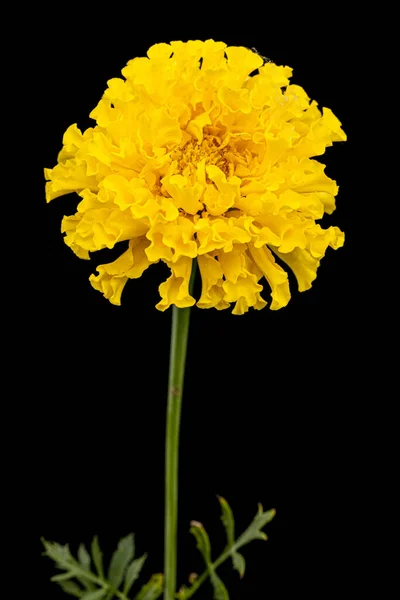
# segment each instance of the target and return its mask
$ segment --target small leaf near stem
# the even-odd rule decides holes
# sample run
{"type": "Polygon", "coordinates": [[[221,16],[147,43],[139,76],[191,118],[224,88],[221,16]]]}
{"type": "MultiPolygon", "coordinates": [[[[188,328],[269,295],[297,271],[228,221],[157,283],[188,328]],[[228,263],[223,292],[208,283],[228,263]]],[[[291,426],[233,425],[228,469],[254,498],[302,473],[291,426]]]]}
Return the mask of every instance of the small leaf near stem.
{"type": "Polygon", "coordinates": [[[256,539],[267,540],[267,536],[262,530],[274,517],[276,513],[275,509],[267,510],[269,511],[264,512],[261,503],[258,507],[258,512],[256,516],[250,525],[236,541],[235,546],[237,549],[243,546],[256,539]]]}
{"type": "Polygon", "coordinates": [[[234,568],[239,572],[241,578],[243,578],[245,572],[246,564],[244,557],[233,548],[235,543],[235,523],[233,513],[227,501],[219,495],[218,498],[222,511],[221,519],[227,535],[227,549],[232,549],[231,552],[232,560],[234,568]]]}
{"type": "MultiPolygon", "coordinates": [[[[63,546],[59,544],[42,540],[45,547],[45,554],[54,561],[57,567],[65,572],[54,576],[50,580],[57,582],[68,593],[76,597],[84,598],[86,600],[99,600],[104,598],[104,600],[110,600],[116,596],[121,600],[129,600],[126,595],[117,589],[109,582],[103,580],[84,567],[72,555],[68,546],[63,546]],[[83,590],[73,582],[69,581],[75,577],[87,590],[83,590]],[[96,584],[100,589],[95,589],[96,584]]],[[[97,544],[98,553],[97,558],[101,554],[97,544]]],[[[87,562],[87,557],[85,557],[83,562],[87,562]]],[[[83,555],[81,550],[81,560],[83,555]]]]}
{"type": "MultiPolygon", "coordinates": [[[[85,571],[89,571],[90,573],[91,558],[84,544],[80,544],[78,551],[78,558],[79,562],[85,571]]],[[[94,592],[96,588],[91,581],[84,577],[77,575],[76,577],[79,582],[85,587],[88,592],[94,592]]]]}
{"type": "Polygon", "coordinates": [[[217,574],[211,560],[211,547],[209,537],[202,524],[196,521],[192,521],[190,531],[194,536],[197,543],[197,547],[201,553],[205,562],[208,573],[210,577],[210,581],[214,590],[214,600],[229,600],[229,596],[225,586],[217,574]]]}
{"type": "MultiPolygon", "coordinates": [[[[187,600],[191,598],[208,577],[217,570],[216,569],[230,557],[237,561],[235,567],[240,572],[245,570],[244,558],[236,551],[241,547],[256,539],[266,540],[267,536],[261,529],[274,518],[276,512],[274,509],[264,512],[261,504],[259,504],[258,512],[250,525],[233,544],[229,545],[215,561],[210,565],[208,565],[206,570],[200,577],[196,578],[191,587],[182,586],[177,596],[181,600],[187,600]]],[[[209,541],[207,533],[199,531],[203,527],[198,521],[192,521],[190,532],[196,537],[197,545],[203,556],[208,556],[208,546],[205,535],[209,541]]],[[[233,514],[226,500],[220,501],[223,512],[222,519],[227,532],[228,539],[232,539],[232,524],[234,528],[233,514]]],[[[214,578],[214,593],[220,594],[219,598],[226,600],[226,596],[223,596],[224,591],[218,588],[218,582],[214,578]],[[215,588],[217,585],[217,592],[215,588]]]]}
{"type": "Polygon", "coordinates": [[[114,588],[118,589],[123,580],[126,569],[130,561],[133,559],[135,550],[134,543],[134,535],[130,534],[119,542],[117,550],[114,553],[111,559],[108,574],[108,580],[114,588]]]}
{"type": "Polygon", "coordinates": [[[191,524],[190,532],[195,538],[197,543],[197,547],[202,555],[204,560],[207,565],[211,563],[211,547],[209,537],[203,526],[200,522],[196,521],[192,521],[191,524]]]}
{"type": "Polygon", "coordinates": [[[102,553],[100,549],[98,538],[99,537],[95,536],[92,541],[91,550],[94,564],[96,568],[96,570],[100,578],[100,579],[104,580],[104,573],[103,566],[102,553]]]}
{"type": "Polygon", "coordinates": [[[78,549],[78,559],[83,568],[87,570],[90,570],[91,560],[91,558],[84,544],[80,544],[79,548],[78,549]]]}
{"type": "Polygon", "coordinates": [[[163,591],[163,583],[164,579],[163,574],[154,574],[148,583],[144,585],[137,595],[134,598],[134,600],[157,600],[162,595],[163,591]]]}
{"type": "Polygon", "coordinates": [[[123,592],[123,594],[128,595],[134,583],[139,576],[141,570],[147,557],[147,554],[144,554],[143,556],[133,561],[128,567],[126,571],[123,592]]]}
{"type": "Polygon", "coordinates": [[[229,600],[229,595],[227,590],[223,582],[213,568],[210,572],[210,580],[213,587],[214,593],[214,600],[229,600]]]}
{"type": "Polygon", "coordinates": [[[71,570],[66,573],[59,574],[54,576],[49,579],[53,582],[61,582],[66,581],[70,579],[75,578],[79,575],[80,571],[71,569],[71,570]]]}
{"type": "Polygon", "coordinates": [[[80,598],[83,594],[84,593],[82,589],[74,582],[70,581],[60,582],[60,586],[64,592],[75,597],[80,598]]]}

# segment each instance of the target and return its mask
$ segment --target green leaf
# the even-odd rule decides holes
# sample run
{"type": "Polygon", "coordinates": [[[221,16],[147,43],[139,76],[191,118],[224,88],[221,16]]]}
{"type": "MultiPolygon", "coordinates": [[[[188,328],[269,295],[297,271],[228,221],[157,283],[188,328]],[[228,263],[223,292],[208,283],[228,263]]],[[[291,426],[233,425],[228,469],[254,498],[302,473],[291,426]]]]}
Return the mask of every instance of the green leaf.
{"type": "Polygon", "coordinates": [[[232,559],[234,568],[239,572],[241,579],[244,576],[246,567],[246,562],[243,556],[239,553],[235,551],[232,554],[232,559]]]}
{"type": "Polygon", "coordinates": [[[80,598],[84,592],[83,591],[74,581],[64,581],[60,583],[60,586],[65,593],[70,595],[71,596],[75,596],[75,598],[80,598]]]}
{"type": "MultiPolygon", "coordinates": [[[[75,577],[88,591],[92,591],[96,588],[90,580],[91,572],[75,560],[71,554],[68,546],[63,546],[59,544],[50,542],[43,541],[46,550],[45,554],[53,560],[59,568],[60,568],[67,572],[56,575],[51,578],[51,581],[59,583],[63,588],[63,583],[75,577]]],[[[84,555],[80,549],[79,555],[83,557],[84,555]]],[[[67,587],[72,589],[73,585],[67,585],[67,587]]],[[[78,587],[82,595],[84,592],[78,587]]]]}
{"type": "Polygon", "coordinates": [[[65,581],[76,577],[79,573],[80,572],[71,568],[71,570],[69,570],[65,573],[59,574],[52,577],[51,577],[50,581],[55,582],[60,582],[65,581]]]}
{"type": "Polygon", "coordinates": [[[227,590],[224,584],[220,578],[216,573],[215,570],[210,570],[210,580],[214,590],[214,597],[213,595],[214,600],[229,600],[229,595],[227,590]]]}
{"type": "MultiPolygon", "coordinates": [[[[232,548],[235,544],[235,523],[233,513],[227,501],[223,497],[218,496],[222,511],[221,519],[225,529],[227,536],[228,544],[227,548],[232,548]]],[[[233,549],[232,550],[231,554],[234,568],[239,572],[241,579],[244,575],[246,565],[244,557],[233,549]]]]}
{"type": "Polygon", "coordinates": [[[227,501],[223,497],[218,496],[218,500],[219,500],[222,511],[221,519],[226,531],[228,543],[228,546],[233,546],[235,541],[235,524],[233,514],[231,509],[227,501]]]}
{"type": "Polygon", "coordinates": [[[89,554],[84,544],[80,544],[79,548],[78,549],[78,560],[85,570],[90,571],[91,559],[89,554]]]}
{"type": "Polygon", "coordinates": [[[256,539],[267,540],[267,535],[261,531],[263,527],[273,519],[276,513],[274,509],[264,512],[261,504],[259,504],[258,512],[252,523],[238,539],[235,544],[235,548],[238,549],[243,546],[256,539]]]}
{"type": "Polygon", "coordinates": [[[229,596],[226,588],[222,581],[216,573],[212,564],[211,553],[211,549],[209,537],[202,524],[196,521],[192,521],[190,531],[194,536],[197,542],[197,546],[203,557],[210,576],[210,580],[214,590],[214,600],[229,600],[229,596]]]}
{"type": "Polygon", "coordinates": [[[47,556],[59,565],[63,566],[73,561],[73,558],[70,552],[68,544],[64,546],[54,542],[48,542],[42,538],[42,542],[45,548],[45,555],[47,556]]]}
{"type": "Polygon", "coordinates": [[[114,553],[111,559],[108,574],[108,580],[114,588],[118,589],[123,580],[126,568],[134,556],[134,535],[130,534],[119,542],[117,550],[114,553]]]}
{"type": "Polygon", "coordinates": [[[135,597],[134,600],[156,600],[162,595],[163,591],[163,574],[156,574],[151,577],[149,583],[145,584],[135,597]]]}
{"type": "MultiPolygon", "coordinates": [[[[80,573],[79,575],[76,575],[77,580],[85,587],[86,591],[93,591],[97,588],[96,587],[91,581],[84,573],[80,573]]],[[[88,576],[92,573],[88,572],[88,576]]]]}
{"type": "Polygon", "coordinates": [[[96,535],[93,539],[91,547],[92,556],[95,567],[98,574],[101,579],[104,580],[104,572],[103,567],[102,552],[101,552],[97,536],[96,535]]]}
{"type": "Polygon", "coordinates": [[[126,571],[123,592],[124,595],[128,595],[134,583],[137,579],[147,557],[147,554],[144,554],[143,556],[133,561],[128,567],[126,571]]]}
{"type": "MultiPolygon", "coordinates": [[[[80,564],[84,570],[90,573],[91,558],[84,544],[80,544],[78,551],[78,559],[80,564]]],[[[96,588],[91,581],[90,581],[82,574],[81,576],[77,576],[78,581],[89,591],[95,591],[96,588]]]]}
{"type": "Polygon", "coordinates": [[[61,582],[60,585],[64,592],[75,597],[80,598],[84,592],[83,591],[77,584],[71,581],[64,581],[66,582],[61,582]]]}
{"type": "Polygon", "coordinates": [[[200,522],[196,521],[192,521],[191,524],[190,533],[196,538],[197,547],[201,553],[207,566],[211,564],[211,549],[209,537],[203,526],[200,522]]]}
{"type": "Polygon", "coordinates": [[[107,591],[107,590],[103,588],[97,590],[93,592],[85,593],[83,597],[82,595],[82,600],[101,600],[106,595],[107,591]]]}

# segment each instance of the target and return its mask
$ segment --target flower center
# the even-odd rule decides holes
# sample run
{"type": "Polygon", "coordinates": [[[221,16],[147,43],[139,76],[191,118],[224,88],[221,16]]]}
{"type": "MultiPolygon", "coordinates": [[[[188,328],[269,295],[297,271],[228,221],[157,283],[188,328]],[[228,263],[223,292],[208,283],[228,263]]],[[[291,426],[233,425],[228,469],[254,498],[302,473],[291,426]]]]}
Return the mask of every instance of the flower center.
{"type": "Polygon", "coordinates": [[[177,168],[178,172],[186,176],[191,176],[196,169],[198,163],[204,160],[206,165],[214,165],[221,169],[227,177],[234,175],[234,150],[229,144],[229,137],[224,142],[218,137],[210,134],[205,136],[202,142],[191,140],[181,147],[177,148],[170,157],[177,163],[177,168]]]}

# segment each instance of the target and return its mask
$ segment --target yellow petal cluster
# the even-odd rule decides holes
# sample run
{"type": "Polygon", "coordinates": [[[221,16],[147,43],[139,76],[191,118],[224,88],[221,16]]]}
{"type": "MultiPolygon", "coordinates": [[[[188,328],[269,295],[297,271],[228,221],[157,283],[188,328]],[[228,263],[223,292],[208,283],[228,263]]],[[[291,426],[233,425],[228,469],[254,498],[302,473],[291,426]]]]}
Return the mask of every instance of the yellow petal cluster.
{"type": "Polygon", "coordinates": [[[114,304],[120,304],[122,291],[128,279],[137,278],[152,264],[162,260],[171,269],[171,275],[159,288],[161,299],[156,308],[163,311],[173,304],[179,307],[193,306],[197,301],[189,294],[189,282],[194,260],[198,262],[203,285],[197,307],[223,309],[233,304],[233,314],[243,314],[251,307],[261,310],[267,303],[261,295],[265,282],[271,291],[270,309],[275,310],[287,305],[290,295],[287,271],[280,265],[287,265],[296,276],[300,292],[310,288],[328,246],[335,249],[343,245],[345,235],[336,227],[323,228],[315,222],[335,210],[336,183],[325,174],[323,165],[313,159],[334,142],[347,139],[331,109],[323,108],[322,113],[301,87],[289,83],[292,69],[267,62],[255,52],[243,47],[227,47],[225,43],[209,40],[155,44],[149,50],[146,57],[132,59],[122,71],[124,79],[111,79],[102,98],[90,115],[97,124],[83,133],[73,124],[65,132],[57,166],[45,170],[47,201],[75,191],[81,198],[75,215],[63,217],[62,228],[66,243],[79,258],[88,259],[90,252],[113,247],[120,242],[125,250],[116,261],[97,267],[98,274],[90,277],[91,284],[114,304]]]}

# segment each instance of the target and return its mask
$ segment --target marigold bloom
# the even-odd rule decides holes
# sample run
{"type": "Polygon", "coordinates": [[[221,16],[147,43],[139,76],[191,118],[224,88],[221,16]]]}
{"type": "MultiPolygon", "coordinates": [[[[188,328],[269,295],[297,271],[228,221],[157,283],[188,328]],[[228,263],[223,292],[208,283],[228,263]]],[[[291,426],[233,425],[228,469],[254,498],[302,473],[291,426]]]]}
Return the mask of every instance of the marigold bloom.
{"type": "Polygon", "coordinates": [[[287,272],[275,261],[276,256],[294,272],[300,292],[309,289],[328,246],[335,249],[343,245],[345,235],[336,227],[322,228],[316,221],[333,212],[338,185],[324,173],[324,166],[310,157],[322,155],[331,142],[347,140],[339,122],[330,109],[323,108],[321,112],[300,86],[288,84],[293,69],[264,61],[258,54],[243,47],[227,47],[225,43],[209,40],[155,44],[149,50],[146,58],[135,58],[121,71],[125,79],[111,79],[102,99],[90,115],[98,124],[82,133],[74,124],[67,129],[57,164],[53,169],[45,169],[47,201],[75,191],[81,198],[76,215],[64,217],[62,224],[65,242],[79,258],[88,259],[90,253],[125,241],[129,247],[115,262],[98,266],[98,275],[89,277],[92,285],[114,304],[120,304],[121,294],[128,279],[139,277],[152,264],[163,260],[171,270],[171,275],[159,288],[161,299],[156,308],[163,311],[173,304],[179,307],[189,307],[196,303],[188,288],[193,261],[197,258],[202,280],[202,291],[197,307],[224,309],[234,303],[233,314],[243,314],[250,306],[261,310],[267,303],[261,296],[263,276],[271,289],[272,311],[285,306],[290,298],[287,272]]]}

